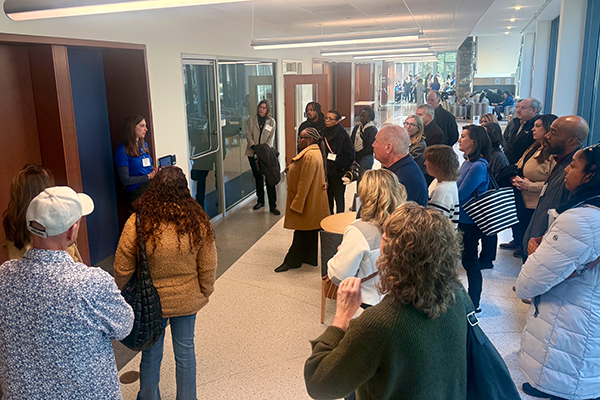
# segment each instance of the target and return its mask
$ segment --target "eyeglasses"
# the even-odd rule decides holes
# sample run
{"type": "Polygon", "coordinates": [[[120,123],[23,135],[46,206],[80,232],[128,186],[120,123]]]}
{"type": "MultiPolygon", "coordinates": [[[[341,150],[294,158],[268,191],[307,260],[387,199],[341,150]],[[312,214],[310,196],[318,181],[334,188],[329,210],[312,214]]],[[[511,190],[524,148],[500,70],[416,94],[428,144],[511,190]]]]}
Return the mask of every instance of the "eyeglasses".
{"type": "Polygon", "coordinates": [[[409,126],[407,127],[413,128],[417,127],[417,125],[413,123],[409,123],[405,121],[404,124],[404,126],[409,126]]]}

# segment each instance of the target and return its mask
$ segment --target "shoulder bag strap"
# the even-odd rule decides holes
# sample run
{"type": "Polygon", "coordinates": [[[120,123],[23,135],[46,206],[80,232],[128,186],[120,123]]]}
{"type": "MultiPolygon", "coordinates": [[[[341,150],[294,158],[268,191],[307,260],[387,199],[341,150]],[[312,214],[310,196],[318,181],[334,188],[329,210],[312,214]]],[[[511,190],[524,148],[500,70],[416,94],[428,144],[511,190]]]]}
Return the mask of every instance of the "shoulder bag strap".
{"type": "Polygon", "coordinates": [[[324,139],[328,149],[329,149],[330,153],[331,153],[335,154],[332,150],[330,146],[326,137],[324,135],[324,139]]]}
{"type": "Polygon", "coordinates": [[[490,182],[495,190],[499,189],[499,187],[489,167],[489,165],[486,165],[487,170],[490,181],[490,182]]]}
{"type": "Polygon", "coordinates": [[[363,278],[361,278],[361,283],[363,283],[370,280],[378,275],[379,271],[377,271],[368,276],[363,278]]]}
{"type": "Polygon", "coordinates": [[[136,232],[138,240],[138,260],[141,261],[137,263],[135,272],[139,277],[140,272],[138,266],[142,266],[143,268],[148,266],[147,262],[147,258],[146,247],[141,234],[142,230],[142,226],[140,218],[138,213],[136,213],[136,232]]]}

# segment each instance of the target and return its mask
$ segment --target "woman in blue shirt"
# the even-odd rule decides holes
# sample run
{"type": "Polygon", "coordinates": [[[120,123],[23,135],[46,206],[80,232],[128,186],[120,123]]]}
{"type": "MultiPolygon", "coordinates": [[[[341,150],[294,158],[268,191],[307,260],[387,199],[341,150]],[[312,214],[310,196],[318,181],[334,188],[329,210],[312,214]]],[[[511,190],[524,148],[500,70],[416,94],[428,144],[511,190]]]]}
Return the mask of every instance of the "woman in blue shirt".
{"type": "Polygon", "coordinates": [[[131,210],[131,204],[145,192],[158,169],[153,167],[152,159],[147,144],[143,141],[148,130],[146,124],[145,118],[138,115],[133,115],[125,119],[123,130],[123,141],[118,147],[115,153],[115,160],[120,180],[128,195],[127,199],[131,210]]]}
{"type": "Polygon", "coordinates": [[[459,149],[464,153],[465,161],[462,165],[458,181],[459,201],[460,206],[459,227],[463,235],[463,243],[462,264],[467,274],[469,295],[477,312],[482,312],[479,306],[482,288],[482,276],[479,262],[478,247],[479,241],[484,237],[483,233],[466,213],[463,208],[465,203],[474,197],[476,193],[481,194],[487,191],[489,183],[488,162],[491,152],[491,145],[488,135],[483,127],[474,125],[465,125],[459,141],[459,149]]]}

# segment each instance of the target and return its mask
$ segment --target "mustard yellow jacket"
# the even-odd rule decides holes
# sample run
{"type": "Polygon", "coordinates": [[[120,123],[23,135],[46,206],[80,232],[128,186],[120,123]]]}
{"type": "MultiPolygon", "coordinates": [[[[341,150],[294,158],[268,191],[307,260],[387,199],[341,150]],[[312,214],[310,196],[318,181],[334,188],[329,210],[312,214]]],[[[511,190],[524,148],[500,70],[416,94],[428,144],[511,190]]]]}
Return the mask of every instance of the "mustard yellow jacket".
{"type": "MultiPolygon", "coordinates": [[[[190,315],[197,313],[207,302],[214,289],[217,263],[217,253],[214,240],[206,240],[200,248],[190,248],[189,239],[187,235],[178,240],[176,229],[172,223],[161,226],[162,232],[156,243],[156,249],[148,242],[147,247],[147,258],[153,282],[158,292],[161,302],[163,318],[190,315]]],[[[114,269],[114,276],[118,287],[122,289],[131,277],[135,270],[137,261],[137,249],[136,214],[133,214],[127,221],[123,230],[115,256],[114,269]]]]}

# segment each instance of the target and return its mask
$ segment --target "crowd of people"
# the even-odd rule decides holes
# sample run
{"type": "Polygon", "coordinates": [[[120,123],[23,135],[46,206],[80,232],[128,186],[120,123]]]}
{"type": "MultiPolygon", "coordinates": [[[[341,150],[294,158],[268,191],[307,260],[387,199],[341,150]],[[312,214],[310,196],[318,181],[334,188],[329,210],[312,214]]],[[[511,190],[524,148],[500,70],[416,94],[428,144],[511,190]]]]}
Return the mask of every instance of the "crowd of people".
{"type": "MultiPolygon", "coordinates": [[[[275,273],[318,264],[318,241],[321,221],[332,213],[345,211],[346,172],[356,163],[359,173],[357,219],[347,227],[337,253],[327,262],[327,277],[338,287],[335,320],[313,344],[304,372],[308,394],[314,398],[406,399],[463,398],[467,396],[467,322],[463,300],[482,313],[483,269],[494,268],[498,237],[486,235],[464,208],[466,203],[497,185],[514,190],[518,223],[512,227],[513,241],[499,245],[524,261],[514,289],[518,297],[531,303],[518,360],[526,379],[521,388],[531,396],[554,399],[595,399],[600,397],[600,271],[600,236],[594,234],[600,221],[600,146],[583,147],[590,131],[586,121],[577,116],[540,115],[541,103],[533,97],[516,102],[516,116],[502,132],[496,113],[481,116],[481,125],[464,125],[460,134],[454,117],[440,106],[441,83],[433,77],[429,92],[400,126],[387,124],[377,127],[373,110],[365,107],[350,135],[341,125],[342,115],[336,110],[322,111],[319,102],[307,103],[305,120],[297,131],[297,153],[286,168],[287,194],[283,227],[294,231],[292,244],[275,273]],[[459,259],[467,275],[467,290],[461,285],[456,268],[459,259]],[[457,142],[464,159],[462,163],[452,146],[457,142]],[[375,158],[383,168],[372,170],[375,158]]],[[[114,277],[99,268],[85,267],[76,245],[81,218],[93,212],[94,202],[89,196],[55,184],[51,171],[39,165],[28,165],[13,178],[9,206],[3,215],[4,239],[1,246],[9,260],[0,266],[0,319],[0,386],[5,399],[41,399],[51,392],[58,398],[122,399],[111,340],[127,337],[137,316],[119,292],[137,272],[140,257],[147,261],[161,303],[163,327],[170,326],[176,365],[177,399],[196,399],[196,358],[194,341],[196,314],[205,306],[214,289],[217,261],[215,235],[202,205],[191,196],[185,174],[179,167],[155,168],[144,140],[147,130],[143,116],[128,117],[114,161],[132,213],[124,226],[115,256],[114,277]]],[[[257,146],[272,146],[276,124],[264,99],[248,121],[248,156],[257,188],[255,211],[265,206],[264,181],[257,146]]],[[[160,370],[165,334],[141,354],[139,399],[159,399],[160,370]]],[[[270,212],[278,216],[274,185],[266,184],[270,212]]]]}

